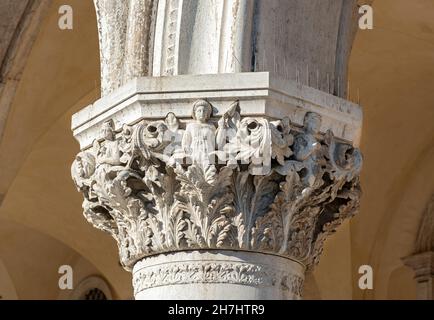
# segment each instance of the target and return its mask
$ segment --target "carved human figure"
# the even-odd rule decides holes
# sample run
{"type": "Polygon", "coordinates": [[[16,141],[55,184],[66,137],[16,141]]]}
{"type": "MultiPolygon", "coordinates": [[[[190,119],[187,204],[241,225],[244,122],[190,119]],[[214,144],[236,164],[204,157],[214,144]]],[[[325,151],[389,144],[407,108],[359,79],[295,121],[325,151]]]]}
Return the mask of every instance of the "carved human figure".
{"type": "Polygon", "coordinates": [[[104,140],[101,143],[95,140],[93,146],[93,152],[96,156],[96,167],[94,175],[95,182],[92,186],[92,189],[95,194],[100,194],[104,193],[104,186],[111,173],[125,170],[121,159],[122,157],[122,153],[120,143],[116,138],[113,120],[108,120],[102,124],[101,131],[101,135],[104,140]]]}
{"type": "Polygon", "coordinates": [[[343,177],[349,181],[353,179],[357,175],[358,175],[361,169],[363,161],[362,155],[359,149],[355,148],[348,144],[343,143],[339,143],[334,136],[333,132],[330,130],[328,130],[325,135],[324,142],[326,144],[331,167],[331,173],[335,178],[339,179],[343,177]]]}
{"type": "Polygon", "coordinates": [[[71,174],[74,181],[76,185],[79,190],[85,186],[89,187],[91,178],[95,171],[95,158],[91,153],[87,152],[80,152],[76,157],[72,165],[71,170],[71,174]]]}
{"type": "Polygon", "coordinates": [[[290,157],[293,153],[290,147],[292,146],[294,141],[294,137],[291,133],[290,125],[290,121],[289,117],[286,117],[281,120],[270,122],[271,135],[272,145],[272,158],[277,160],[280,165],[285,165],[285,159],[290,157]]]}
{"type": "Polygon", "coordinates": [[[212,107],[209,102],[202,100],[197,100],[193,106],[192,115],[194,122],[187,124],[185,132],[182,141],[182,147],[183,151],[190,159],[191,164],[199,165],[201,168],[205,169],[212,163],[211,156],[215,149],[216,129],[214,125],[208,122],[212,114],[212,107]]]}
{"type": "Polygon", "coordinates": [[[212,108],[208,101],[200,100],[193,104],[192,122],[187,125],[184,135],[176,115],[169,113],[164,119],[141,122],[132,126],[124,125],[122,132],[115,134],[113,121],[107,121],[101,128],[102,138],[94,142],[94,148],[78,154],[72,166],[72,175],[77,188],[86,195],[83,205],[85,218],[98,228],[110,233],[118,242],[122,264],[129,269],[145,257],[169,251],[208,249],[246,250],[279,255],[300,261],[309,269],[317,262],[325,236],[334,231],[339,224],[356,212],[360,193],[358,177],[362,162],[360,151],[334,137],[331,131],[320,137],[321,117],[312,111],[304,116],[304,126],[300,131],[292,127],[289,118],[273,120],[262,117],[241,117],[238,101],[233,103],[219,120],[218,128],[211,122],[212,108]],[[173,140],[174,135],[180,135],[172,157],[166,154],[166,150],[173,140]],[[213,155],[219,156],[222,166],[211,166],[213,155]],[[178,165],[177,160],[187,159],[192,166],[178,165]]]}
{"type": "Polygon", "coordinates": [[[173,132],[177,132],[179,129],[179,121],[176,116],[173,112],[169,112],[166,116],[165,121],[165,123],[169,131],[173,132]]]}
{"type": "Polygon", "coordinates": [[[97,155],[96,160],[97,167],[103,164],[114,166],[118,166],[122,165],[121,158],[121,152],[120,148],[119,143],[116,139],[114,127],[114,122],[111,120],[107,120],[109,121],[104,122],[101,129],[101,134],[104,141],[101,146],[97,141],[94,142],[94,146],[97,155]]]}
{"type": "Polygon", "coordinates": [[[236,102],[232,103],[227,112],[222,116],[218,122],[217,135],[216,139],[218,150],[223,150],[227,143],[233,143],[236,139],[237,132],[240,124],[241,119],[239,101],[234,101],[236,102]]]}
{"type": "Polygon", "coordinates": [[[172,157],[174,153],[182,148],[182,139],[185,131],[179,128],[180,124],[178,119],[172,111],[166,115],[165,122],[167,129],[164,134],[164,141],[168,144],[165,148],[164,153],[168,158],[172,157]]]}
{"type": "Polygon", "coordinates": [[[316,113],[309,112],[305,115],[303,132],[296,136],[293,147],[294,157],[297,161],[303,162],[306,173],[303,180],[310,186],[314,185],[318,171],[318,156],[322,146],[316,137],[319,133],[321,125],[321,116],[316,113]]]}

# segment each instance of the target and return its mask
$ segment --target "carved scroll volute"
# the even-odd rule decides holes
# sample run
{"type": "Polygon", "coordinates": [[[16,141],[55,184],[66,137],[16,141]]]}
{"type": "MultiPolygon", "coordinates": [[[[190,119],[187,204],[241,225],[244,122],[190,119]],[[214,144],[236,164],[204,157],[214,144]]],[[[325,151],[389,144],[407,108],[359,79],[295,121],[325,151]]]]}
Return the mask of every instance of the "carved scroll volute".
{"type": "Polygon", "coordinates": [[[360,151],[334,137],[332,132],[320,133],[321,117],[315,113],[307,113],[301,130],[293,126],[288,118],[273,121],[263,118],[241,118],[239,103],[235,101],[220,119],[213,118],[213,108],[207,100],[199,100],[193,104],[192,119],[182,124],[172,112],[164,120],[141,123],[131,127],[125,125],[120,132],[115,133],[113,121],[102,124],[101,136],[91,149],[80,152],[72,166],[72,176],[77,187],[84,195],[84,215],[94,226],[111,234],[118,243],[121,261],[125,268],[131,270],[135,263],[144,257],[160,253],[193,249],[227,249],[270,253],[294,259],[311,268],[318,262],[324,241],[344,220],[355,214],[359,205],[360,190],[358,177],[362,164],[360,151]]]}

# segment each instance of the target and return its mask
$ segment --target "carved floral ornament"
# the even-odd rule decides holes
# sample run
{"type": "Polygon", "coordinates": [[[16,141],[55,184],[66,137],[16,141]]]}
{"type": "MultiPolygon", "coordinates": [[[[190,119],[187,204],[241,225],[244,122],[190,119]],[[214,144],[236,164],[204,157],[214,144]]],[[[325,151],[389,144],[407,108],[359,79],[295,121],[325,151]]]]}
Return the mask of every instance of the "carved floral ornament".
{"type": "Polygon", "coordinates": [[[303,285],[304,279],[296,275],[283,271],[278,271],[263,265],[237,262],[219,261],[187,261],[183,262],[177,261],[176,262],[167,264],[162,264],[152,267],[144,268],[140,269],[134,274],[133,283],[134,290],[136,294],[146,289],[175,284],[212,283],[228,283],[240,285],[256,286],[262,288],[278,286],[284,292],[292,294],[292,298],[301,299],[303,290],[303,285]]]}
{"type": "Polygon", "coordinates": [[[93,147],[78,154],[72,166],[72,177],[77,187],[84,195],[84,216],[95,227],[111,234],[117,240],[121,262],[126,269],[131,270],[135,263],[145,257],[161,253],[195,249],[223,249],[262,252],[294,259],[311,268],[318,262],[325,238],[339,226],[343,220],[354,215],[358,208],[360,195],[359,174],[362,164],[362,157],[360,151],[334,137],[332,131],[320,134],[321,118],[318,114],[310,112],[305,115],[303,128],[293,126],[288,118],[274,121],[264,118],[241,117],[239,105],[236,101],[220,119],[214,118],[212,105],[203,99],[193,104],[192,120],[181,123],[172,112],[163,121],[144,121],[132,127],[124,124],[122,132],[115,133],[113,120],[105,122],[101,129],[102,137],[94,142],[93,147]]]}

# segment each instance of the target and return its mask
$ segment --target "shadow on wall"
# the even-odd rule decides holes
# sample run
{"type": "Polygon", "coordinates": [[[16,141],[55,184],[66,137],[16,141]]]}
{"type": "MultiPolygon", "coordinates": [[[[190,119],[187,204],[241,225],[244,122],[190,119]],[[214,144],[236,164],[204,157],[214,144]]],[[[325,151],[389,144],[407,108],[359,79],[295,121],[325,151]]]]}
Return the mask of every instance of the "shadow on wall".
{"type": "Polygon", "coordinates": [[[0,300],[17,300],[18,298],[13,282],[5,265],[1,259],[0,260],[0,300]]]}
{"type": "MultiPolygon", "coordinates": [[[[93,289],[97,289],[104,293],[106,299],[118,297],[114,291],[101,276],[101,272],[93,265],[69,247],[55,239],[45,234],[3,218],[0,221],[0,295],[2,300],[31,299],[47,299],[51,300],[60,299],[83,299],[82,295],[77,295],[78,285],[91,276],[99,281],[87,282],[93,286],[81,291],[86,294],[93,289]],[[72,283],[71,289],[61,290],[59,286],[59,280],[64,274],[59,274],[59,267],[70,266],[72,283]]],[[[91,295],[89,299],[95,299],[95,295],[91,295]]],[[[94,290],[90,293],[98,292],[94,290]]]]}
{"type": "Polygon", "coordinates": [[[388,288],[387,299],[396,300],[406,300],[413,299],[416,295],[416,283],[414,279],[414,274],[412,270],[408,267],[402,266],[403,267],[396,268],[390,275],[388,284],[388,288]]]}

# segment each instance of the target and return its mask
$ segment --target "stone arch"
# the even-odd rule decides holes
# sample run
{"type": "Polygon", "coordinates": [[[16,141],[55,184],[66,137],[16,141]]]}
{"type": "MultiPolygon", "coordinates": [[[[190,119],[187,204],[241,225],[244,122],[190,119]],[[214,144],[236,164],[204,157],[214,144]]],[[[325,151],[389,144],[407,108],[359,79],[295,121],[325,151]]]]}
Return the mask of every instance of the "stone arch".
{"type": "MultiPolygon", "coordinates": [[[[53,123],[73,106],[77,101],[91,92],[94,100],[97,96],[99,79],[99,56],[95,12],[92,2],[76,0],[73,4],[75,16],[78,20],[74,30],[59,30],[58,25],[58,10],[60,1],[30,1],[35,4],[42,3],[39,8],[44,8],[44,13],[34,17],[32,21],[33,29],[28,29],[32,34],[28,35],[29,39],[23,38],[16,44],[18,52],[13,54],[3,65],[2,70],[8,71],[8,81],[0,86],[0,113],[4,113],[0,121],[0,129],[3,133],[0,137],[0,170],[2,174],[0,181],[0,198],[4,197],[23,163],[37,140],[47,132],[53,123]],[[19,52],[25,51],[26,55],[19,52]]],[[[64,130],[70,130],[69,124],[64,130]]]]}
{"type": "Polygon", "coordinates": [[[1,258],[0,260],[0,300],[14,300],[18,299],[18,296],[16,291],[15,286],[11,278],[7,268],[1,258]]]}
{"type": "Polygon", "coordinates": [[[77,253],[92,264],[108,279],[114,279],[113,288],[117,296],[123,298],[131,296],[129,285],[130,278],[117,262],[117,254],[115,246],[108,237],[91,229],[82,217],[80,201],[71,182],[69,170],[74,155],[78,149],[78,145],[70,133],[70,115],[99,96],[99,55],[95,12],[92,1],[77,1],[73,2],[74,16],[79,20],[74,26],[74,32],[63,31],[58,28],[58,4],[62,1],[31,1],[37,3],[52,4],[40,22],[39,31],[34,34],[35,39],[27,58],[17,54],[11,62],[24,65],[17,90],[11,93],[10,110],[0,145],[0,170],[2,174],[0,181],[0,198],[3,198],[0,209],[0,216],[5,219],[27,227],[41,234],[55,239],[77,253]],[[111,270],[104,270],[103,264],[109,265],[111,270]],[[32,189],[22,190],[23,185],[32,189]],[[101,247],[101,241],[109,243],[101,247]],[[68,153],[69,157],[58,157],[68,153]],[[65,197],[59,197],[58,191],[65,197]]]}
{"type": "MultiPolygon", "coordinates": [[[[58,283],[60,278],[59,267],[65,265],[71,266],[72,270],[73,286],[74,288],[84,279],[90,276],[103,276],[102,272],[93,264],[66,244],[44,233],[1,216],[0,221],[0,294],[5,300],[16,299],[53,299],[60,298],[70,299],[71,290],[61,290],[58,283]]],[[[117,296],[117,292],[112,287],[110,291],[117,296]]]]}
{"type": "Polygon", "coordinates": [[[415,253],[421,253],[425,252],[434,251],[434,192],[427,205],[421,220],[417,237],[415,245],[415,253]]]}
{"type": "Polygon", "coordinates": [[[9,112],[15,96],[16,91],[33,45],[49,7],[51,1],[11,1],[9,0],[1,4],[2,9],[1,12],[5,13],[6,17],[0,17],[2,20],[5,19],[5,25],[2,36],[2,43],[0,47],[0,141],[9,112]]]}
{"type": "MultiPolygon", "coordinates": [[[[407,172],[406,188],[400,192],[399,200],[395,203],[390,203],[388,213],[384,215],[379,230],[382,230],[382,235],[379,235],[372,250],[370,263],[374,269],[375,277],[374,283],[375,291],[366,294],[366,297],[375,298],[387,298],[388,294],[388,288],[394,286],[390,282],[394,279],[393,275],[397,275],[398,269],[401,270],[401,277],[413,277],[412,273],[404,270],[401,259],[413,253],[416,247],[417,240],[420,227],[427,204],[434,191],[434,145],[430,144],[414,163],[411,170],[407,172]]],[[[409,295],[407,299],[415,298],[414,291],[409,290],[409,295]]],[[[407,278],[405,283],[410,283],[407,278]]]]}

